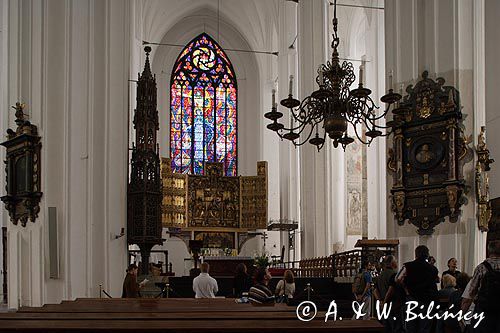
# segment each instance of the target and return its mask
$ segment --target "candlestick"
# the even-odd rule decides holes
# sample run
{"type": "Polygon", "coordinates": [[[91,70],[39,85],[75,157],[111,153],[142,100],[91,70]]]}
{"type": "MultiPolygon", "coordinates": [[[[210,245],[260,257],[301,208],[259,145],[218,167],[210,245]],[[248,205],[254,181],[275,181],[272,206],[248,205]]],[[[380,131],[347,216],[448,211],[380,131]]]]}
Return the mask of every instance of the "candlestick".
{"type": "Polygon", "coordinates": [[[392,83],[393,77],[392,70],[390,70],[389,73],[388,85],[388,89],[392,89],[392,87],[393,81],[392,83]]]}
{"type": "Polygon", "coordinates": [[[275,101],[275,96],[276,90],[274,89],[272,89],[272,107],[275,107],[276,102],[275,101]]]}
{"type": "Polygon", "coordinates": [[[289,95],[293,95],[293,77],[294,79],[293,75],[290,75],[289,88],[289,95]]]}
{"type": "Polygon", "coordinates": [[[364,64],[363,64],[359,66],[359,84],[362,85],[363,83],[363,76],[364,68],[364,64]]]}
{"type": "MultiPolygon", "coordinates": [[[[400,84],[399,93],[402,97],[403,96],[404,84],[402,83],[400,84]]],[[[396,108],[399,108],[400,106],[400,104],[401,100],[398,100],[396,104],[396,108]]]]}
{"type": "Polygon", "coordinates": [[[322,66],[320,64],[319,69],[319,82],[320,86],[323,86],[324,84],[324,75],[322,66]]]}

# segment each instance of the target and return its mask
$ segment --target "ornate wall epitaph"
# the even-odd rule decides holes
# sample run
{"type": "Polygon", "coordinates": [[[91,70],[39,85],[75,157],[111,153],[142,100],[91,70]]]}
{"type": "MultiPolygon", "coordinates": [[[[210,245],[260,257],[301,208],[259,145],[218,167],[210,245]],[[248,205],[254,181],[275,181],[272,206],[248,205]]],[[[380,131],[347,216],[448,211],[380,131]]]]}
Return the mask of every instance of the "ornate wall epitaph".
{"type": "Polygon", "coordinates": [[[470,151],[467,147],[462,120],[459,93],[453,86],[444,86],[445,80],[441,78],[434,80],[430,79],[426,71],[422,73],[422,78],[415,86],[409,85],[406,90],[407,94],[394,111],[394,120],[388,124],[394,128],[394,141],[393,148],[389,150],[388,169],[393,172],[392,207],[399,225],[407,221],[417,226],[419,235],[431,235],[436,225],[444,221],[444,217],[449,217],[450,222],[456,222],[460,213],[460,208],[464,201],[463,193],[465,186],[462,168],[470,151]]]}
{"type": "Polygon", "coordinates": [[[146,60],[143,72],[139,77],[137,88],[137,106],[134,114],[135,144],[132,151],[130,180],[127,199],[128,210],[127,219],[127,236],[129,244],[137,244],[141,251],[141,271],[144,275],[148,273],[149,254],[152,247],[157,244],[162,244],[162,217],[161,213],[162,197],[162,184],[160,174],[160,168],[159,149],[157,143],[157,132],[159,125],[157,106],[157,94],[156,81],[151,72],[149,60],[150,47],[145,47],[146,55],[146,60]]]}
{"type": "Polygon", "coordinates": [[[6,188],[7,194],[1,198],[5,205],[9,213],[10,219],[16,226],[20,220],[22,227],[26,226],[28,220],[34,223],[40,210],[39,204],[42,196],[40,170],[41,165],[40,161],[41,137],[39,136],[37,127],[25,119],[24,108],[24,104],[16,103],[15,109],[16,123],[17,127],[16,131],[9,129],[7,131],[8,140],[0,144],[7,148],[6,159],[6,188]]]}

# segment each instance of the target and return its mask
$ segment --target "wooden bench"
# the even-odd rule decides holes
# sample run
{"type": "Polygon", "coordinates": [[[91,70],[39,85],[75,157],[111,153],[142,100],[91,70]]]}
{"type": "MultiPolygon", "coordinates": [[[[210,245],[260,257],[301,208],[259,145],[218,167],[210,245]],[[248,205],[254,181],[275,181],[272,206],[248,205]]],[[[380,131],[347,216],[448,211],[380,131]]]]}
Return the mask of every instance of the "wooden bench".
{"type": "Polygon", "coordinates": [[[278,303],[273,307],[258,307],[247,304],[236,304],[233,299],[203,299],[199,300],[182,298],[184,299],[78,299],[74,301],[65,301],[60,304],[49,304],[39,308],[25,307],[14,313],[0,313],[0,332],[7,332],[143,332],[278,332],[382,332],[384,327],[375,321],[361,321],[341,320],[324,322],[324,312],[320,312],[315,319],[309,322],[303,322],[297,319],[294,307],[278,303]]]}

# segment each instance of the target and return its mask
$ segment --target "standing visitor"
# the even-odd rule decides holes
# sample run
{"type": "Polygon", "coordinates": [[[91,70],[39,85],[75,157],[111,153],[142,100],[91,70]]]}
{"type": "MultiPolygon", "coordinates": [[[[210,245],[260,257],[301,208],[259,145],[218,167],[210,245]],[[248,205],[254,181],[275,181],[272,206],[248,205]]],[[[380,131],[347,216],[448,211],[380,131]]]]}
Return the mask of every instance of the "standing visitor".
{"type": "Polygon", "coordinates": [[[250,284],[250,279],[247,272],[247,268],[245,264],[243,263],[239,263],[236,268],[236,271],[233,282],[233,293],[235,297],[240,298],[244,292],[248,292],[250,288],[251,282],[250,284]]]}
{"type": "Polygon", "coordinates": [[[484,313],[484,318],[474,332],[500,332],[500,244],[499,240],[489,242],[488,247],[489,257],[475,268],[473,276],[462,295],[462,310],[467,312],[474,301],[475,306],[474,313],[484,313]]]}
{"type": "Polygon", "coordinates": [[[193,290],[195,293],[195,298],[215,298],[215,295],[218,291],[218,286],[217,282],[214,278],[209,275],[209,264],[205,262],[200,265],[200,273],[193,281],[193,290]]]}
{"type": "MultiPolygon", "coordinates": [[[[371,315],[371,307],[372,289],[372,274],[371,276],[372,265],[370,261],[366,261],[361,271],[355,278],[354,282],[352,286],[352,290],[356,301],[363,305],[362,308],[362,312],[364,315],[361,319],[366,320],[370,319],[371,315]]],[[[355,317],[356,315],[352,319],[360,319],[355,317]]]]}
{"type": "MultiPolygon", "coordinates": [[[[448,269],[442,273],[442,277],[443,279],[446,274],[453,276],[456,280],[461,272],[457,270],[457,259],[455,258],[450,258],[447,263],[448,269]]],[[[445,288],[443,286],[443,281],[441,284],[441,288],[445,288]]]]}
{"type": "Polygon", "coordinates": [[[383,301],[387,292],[389,288],[391,277],[394,278],[394,274],[396,273],[397,265],[397,261],[393,255],[389,255],[384,258],[383,263],[383,269],[380,275],[377,277],[375,285],[376,286],[375,291],[375,295],[377,300],[383,301]]]}
{"type": "MultiPolygon", "coordinates": [[[[437,288],[436,284],[439,280],[438,271],[434,265],[428,262],[429,256],[429,250],[425,245],[421,245],[415,248],[415,260],[410,262],[405,263],[403,268],[397,276],[397,281],[402,284],[405,289],[407,294],[406,301],[416,301],[418,304],[418,308],[413,310],[414,313],[418,313],[424,316],[430,303],[437,301],[437,288]]],[[[418,319],[406,322],[406,328],[408,333],[418,332],[421,333],[427,333],[431,332],[432,321],[429,319],[418,319]]]]}
{"type": "Polygon", "coordinates": [[[140,292],[141,285],[137,282],[137,278],[138,268],[136,264],[130,264],[126,272],[127,272],[126,276],[123,283],[122,294],[122,298],[135,298],[140,297],[139,290],[140,292]]]}

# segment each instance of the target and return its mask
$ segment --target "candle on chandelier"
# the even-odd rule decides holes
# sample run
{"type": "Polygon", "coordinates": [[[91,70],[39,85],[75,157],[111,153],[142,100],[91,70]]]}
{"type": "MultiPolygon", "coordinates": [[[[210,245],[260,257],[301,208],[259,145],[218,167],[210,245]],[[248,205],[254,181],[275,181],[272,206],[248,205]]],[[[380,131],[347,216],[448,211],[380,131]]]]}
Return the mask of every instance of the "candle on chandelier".
{"type": "Polygon", "coordinates": [[[274,89],[272,89],[272,107],[275,107],[276,105],[275,98],[276,90],[274,89]]]}
{"type": "Polygon", "coordinates": [[[319,69],[319,82],[320,86],[323,86],[324,84],[324,75],[322,66],[320,64],[319,69]]]}
{"type": "Polygon", "coordinates": [[[289,88],[289,95],[294,95],[292,94],[293,90],[293,75],[290,75],[289,88]]]}
{"type": "Polygon", "coordinates": [[[388,86],[389,89],[392,89],[393,79],[392,69],[389,73],[388,86]]]}
{"type": "Polygon", "coordinates": [[[359,66],[359,84],[362,85],[363,83],[364,66],[364,62],[363,64],[359,66]]]}

